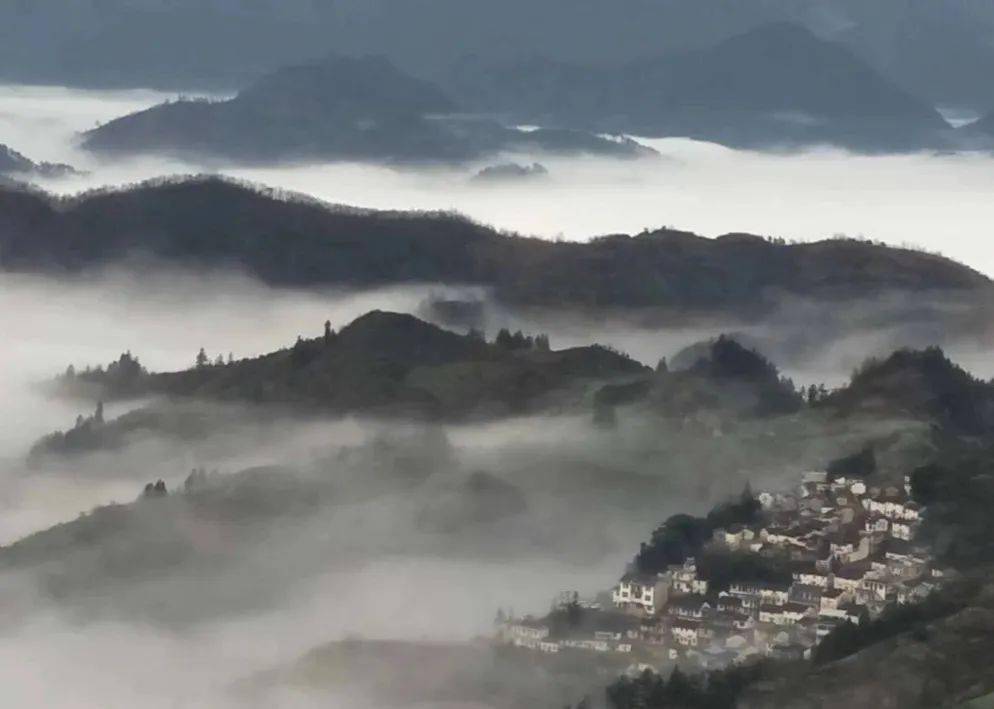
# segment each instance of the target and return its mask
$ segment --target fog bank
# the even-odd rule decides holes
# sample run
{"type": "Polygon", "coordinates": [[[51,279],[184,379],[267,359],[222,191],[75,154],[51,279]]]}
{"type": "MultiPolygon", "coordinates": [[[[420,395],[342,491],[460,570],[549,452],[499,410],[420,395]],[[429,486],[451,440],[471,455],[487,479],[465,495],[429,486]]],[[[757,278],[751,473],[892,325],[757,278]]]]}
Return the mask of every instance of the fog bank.
{"type": "Polygon", "coordinates": [[[165,174],[222,170],[227,174],[301,192],[333,202],[375,208],[404,209],[453,209],[496,227],[549,238],[586,239],[596,235],[668,226],[713,236],[738,230],[798,240],[822,239],[840,233],[883,241],[893,245],[911,244],[938,252],[994,275],[994,250],[987,248],[981,236],[994,218],[994,157],[987,154],[929,154],[862,156],[831,149],[786,153],[749,152],[680,138],[644,141],[662,153],[660,159],[635,161],[511,154],[491,161],[541,162],[550,170],[548,179],[482,184],[469,181],[484,164],[416,170],[344,163],[263,168],[230,167],[145,157],[103,163],[75,148],[75,133],[130,111],[159,102],[169,96],[150,92],[103,92],[0,86],[0,139],[36,160],[68,162],[89,173],[69,179],[43,182],[44,187],[66,193],[104,185],[120,185],[165,174]]]}

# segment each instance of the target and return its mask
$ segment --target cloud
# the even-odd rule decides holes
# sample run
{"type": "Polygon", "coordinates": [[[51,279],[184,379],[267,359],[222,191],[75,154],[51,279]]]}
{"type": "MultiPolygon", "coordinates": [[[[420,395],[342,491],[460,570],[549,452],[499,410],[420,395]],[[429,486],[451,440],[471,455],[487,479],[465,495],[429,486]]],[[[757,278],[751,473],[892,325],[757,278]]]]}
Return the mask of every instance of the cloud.
{"type": "MultiPolygon", "coordinates": [[[[676,511],[699,512],[751,481],[758,487],[787,485],[799,467],[817,464],[900,425],[880,420],[797,436],[797,421],[756,425],[719,439],[688,434],[655,418],[622,411],[617,430],[596,430],[587,412],[446,427],[442,452],[436,431],[363,420],[279,415],[229,406],[211,409],[226,424],[192,442],[152,436],[116,451],[28,470],[23,457],[34,438],[70,423],[91,404],[47,399],[32,384],[67,367],[107,363],[129,349],[151,370],[186,368],[201,346],[211,355],[254,356],[319,333],[326,318],[337,328],[372,308],[420,313],[429,296],[487,298],[482,291],[425,286],[359,292],[278,290],[235,273],[116,269],[72,279],[0,275],[0,417],[0,542],[5,543],[111,501],[131,502],[146,481],[162,477],[174,490],[194,465],[230,474],[251,466],[275,466],[259,476],[261,489],[287,493],[295,514],[246,516],[245,497],[223,498],[200,509],[180,498],[136,508],[135,534],[66,554],[42,569],[1,575],[0,682],[10,704],[72,707],[245,705],[229,693],[233,682],[288,663],[316,645],[351,636],[461,642],[488,631],[497,606],[541,613],[555,592],[574,588],[586,594],[608,587],[654,525],[676,511]],[[447,534],[419,522],[436,501],[474,494],[465,481],[480,470],[521,491],[525,509],[447,534]]],[[[989,220],[990,159],[982,156],[855,157],[832,151],[762,156],[677,139],[656,143],[669,159],[637,163],[542,158],[553,174],[548,183],[480,188],[467,182],[477,167],[411,172],[350,164],[232,171],[240,176],[364,206],[454,208],[502,227],[566,239],[665,224],[713,233],[740,229],[807,239],[845,230],[887,240],[917,240],[994,271],[975,235],[989,220]]],[[[556,349],[600,340],[651,364],[693,342],[728,330],[744,332],[799,381],[840,381],[864,355],[941,339],[973,367],[990,366],[983,354],[990,341],[983,309],[962,313],[957,302],[929,301],[944,317],[919,317],[922,304],[882,298],[849,311],[791,300],[763,323],[708,322],[684,326],[550,311],[515,312],[486,301],[483,322],[492,337],[497,327],[549,332],[556,349]]],[[[158,100],[156,96],[29,90],[0,121],[28,145],[11,144],[37,159],[72,161],[92,174],[50,186],[66,190],[196,168],[152,159],[100,165],[72,148],[72,134],[94,120],[158,100]],[[49,139],[30,138],[27,127],[38,118],[50,129],[49,139]]],[[[309,705],[291,692],[275,700],[282,705],[309,705]]],[[[109,418],[146,402],[110,405],[109,418]]],[[[360,705],[367,697],[333,697],[342,706],[360,705]]]]}
{"type": "MultiPolygon", "coordinates": [[[[938,251],[994,276],[994,254],[979,237],[994,217],[994,205],[988,197],[994,187],[993,156],[982,153],[957,154],[857,155],[831,148],[782,153],[744,151],[678,138],[647,140],[664,158],[638,161],[509,154],[497,160],[540,161],[551,171],[548,181],[480,186],[469,179],[483,164],[454,168],[403,170],[350,163],[223,169],[232,175],[306,193],[333,202],[374,208],[453,209],[496,227],[549,238],[586,239],[597,235],[671,226],[711,236],[742,231],[807,241],[839,234],[858,235],[896,245],[907,243],[938,251]]],[[[45,187],[65,192],[106,185],[125,184],[156,176],[223,168],[215,163],[198,165],[150,157],[101,162],[75,148],[75,132],[90,128],[95,120],[105,120],[164,100],[168,95],[149,92],[98,92],[52,88],[0,87],[0,97],[7,109],[0,117],[0,139],[34,159],[67,162],[90,172],[72,179],[43,182],[45,187]]]]}

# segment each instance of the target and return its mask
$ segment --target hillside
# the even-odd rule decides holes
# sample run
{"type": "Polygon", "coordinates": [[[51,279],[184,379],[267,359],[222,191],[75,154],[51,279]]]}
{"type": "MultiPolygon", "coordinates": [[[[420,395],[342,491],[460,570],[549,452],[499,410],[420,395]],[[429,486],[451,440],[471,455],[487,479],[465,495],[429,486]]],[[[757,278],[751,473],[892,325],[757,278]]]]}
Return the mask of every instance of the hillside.
{"type": "Polygon", "coordinates": [[[939,256],[852,240],[838,239],[791,245],[739,234],[711,239],[668,229],[634,236],[615,235],[586,242],[553,242],[508,235],[451,214],[371,211],[337,207],[212,177],[201,177],[146,183],[129,189],[100,191],[66,199],[14,188],[0,188],[0,267],[7,271],[77,272],[138,257],[201,268],[239,268],[270,284],[365,286],[418,282],[466,283],[492,286],[495,296],[506,303],[581,308],[655,308],[728,314],[756,313],[769,308],[781,294],[824,299],[855,299],[892,292],[957,292],[972,298],[991,289],[991,281],[969,268],[939,256]]]}
{"type": "Polygon", "coordinates": [[[612,68],[576,66],[536,57],[496,66],[479,61],[463,63],[454,70],[450,91],[479,110],[510,111],[523,121],[546,122],[655,136],[680,135],[748,147],[829,143],[865,150],[899,150],[940,144],[940,134],[949,128],[933,108],[884,78],[843,45],[823,40],[801,25],[783,22],[763,25],[704,49],[664,54],[612,68]]]}
{"type": "Polygon", "coordinates": [[[295,662],[255,678],[255,682],[270,688],[284,686],[331,694],[349,691],[370,697],[376,707],[443,706],[455,709],[515,709],[519,707],[556,706],[596,688],[596,683],[623,669],[623,659],[605,657],[594,663],[564,658],[551,662],[536,663],[519,654],[507,653],[484,642],[460,643],[347,640],[318,646],[295,662]]]}
{"type": "Polygon", "coordinates": [[[715,429],[743,420],[795,413],[803,407],[804,400],[791,381],[782,376],[775,365],[756,351],[743,345],[733,337],[722,335],[717,338],[694,344],[681,351],[673,358],[671,366],[660,365],[655,374],[632,382],[605,385],[596,393],[595,404],[604,416],[607,409],[620,405],[641,403],[654,413],[677,420],[698,422],[715,429]]]}
{"type": "MultiPolygon", "coordinates": [[[[191,370],[145,375],[120,390],[118,379],[103,370],[63,378],[61,382],[77,390],[81,384],[107,399],[147,394],[290,405],[303,409],[409,415],[448,419],[472,414],[486,416],[525,412],[534,408],[583,397],[586,385],[643,375],[645,367],[627,357],[596,345],[556,351],[534,341],[518,344],[488,343],[476,334],[461,335],[438,328],[409,315],[374,311],[357,319],[337,333],[329,330],[323,338],[297,341],[294,346],[249,360],[212,364],[205,361],[191,370]]],[[[105,429],[116,433],[116,426],[94,426],[92,435],[100,437],[105,429]]],[[[55,438],[53,452],[58,452],[62,439],[55,438]]],[[[82,451],[89,436],[79,434],[82,451]]]]}
{"type": "Polygon", "coordinates": [[[73,168],[64,164],[56,164],[45,162],[38,163],[30,159],[6,145],[0,144],[0,176],[10,176],[22,178],[43,177],[59,177],[69,175],[75,172],[73,168]]]}
{"type": "Polygon", "coordinates": [[[994,690],[994,677],[990,674],[989,658],[994,649],[994,613],[992,589],[989,584],[966,601],[961,609],[945,617],[922,623],[909,630],[838,661],[777,683],[767,683],[747,690],[737,705],[742,709],[867,709],[878,707],[927,708],[953,706],[994,690]]]}
{"type": "Polygon", "coordinates": [[[228,101],[177,100],[116,119],[85,133],[82,146],[98,153],[158,153],[178,155],[213,156],[227,161],[255,163],[316,160],[457,161],[524,146],[555,152],[597,153],[629,158],[653,152],[630,141],[616,142],[581,133],[534,134],[504,127],[491,120],[448,118],[457,108],[437,86],[405,74],[382,57],[351,58],[333,55],[317,62],[282,68],[257,80],[228,101]]]}
{"type": "MultiPolygon", "coordinates": [[[[897,469],[909,475],[911,496],[925,509],[922,525],[913,541],[948,569],[941,572],[942,585],[915,603],[891,605],[879,615],[855,625],[842,625],[822,639],[809,659],[773,659],[696,678],[699,689],[678,706],[734,709],[844,709],[953,707],[990,693],[994,686],[988,660],[994,648],[994,568],[994,532],[989,511],[994,499],[992,471],[994,464],[994,430],[978,411],[994,400],[992,385],[974,379],[934,348],[922,351],[899,351],[884,360],[871,360],[855,373],[850,383],[814,406],[835,411],[837,420],[902,415],[932,423],[931,443],[910,466],[907,460],[897,469]]],[[[714,523],[710,519],[676,515],[665,522],[641,548],[636,561],[650,572],[694,553],[701,568],[707,569],[707,554],[698,551],[714,523]]],[[[661,693],[651,694],[656,679],[648,674],[633,680],[621,679],[609,691],[613,709],[674,707],[661,693]]],[[[745,492],[740,504],[721,507],[720,527],[759,509],[745,492]]]]}
{"type": "Polygon", "coordinates": [[[932,421],[947,432],[963,435],[988,435],[994,432],[994,384],[980,381],[950,361],[939,348],[930,348],[922,351],[901,350],[882,360],[870,360],[856,372],[848,386],[830,395],[823,405],[843,416],[858,411],[908,415],[932,421]]]}

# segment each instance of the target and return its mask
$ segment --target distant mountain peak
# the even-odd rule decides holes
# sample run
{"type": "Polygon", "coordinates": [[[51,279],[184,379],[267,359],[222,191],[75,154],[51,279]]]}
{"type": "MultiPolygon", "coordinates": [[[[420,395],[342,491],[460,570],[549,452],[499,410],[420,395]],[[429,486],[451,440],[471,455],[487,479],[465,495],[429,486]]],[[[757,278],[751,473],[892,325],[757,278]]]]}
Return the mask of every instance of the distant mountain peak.
{"type": "Polygon", "coordinates": [[[437,86],[404,73],[385,57],[381,55],[355,57],[336,54],[330,54],[318,60],[281,68],[265,76],[238,94],[235,101],[286,101],[297,102],[308,100],[319,102],[323,108],[347,109],[351,112],[366,111],[373,115],[402,113],[420,116],[431,113],[446,113],[455,109],[455,104],[437,86]]]}
{"type": "Polygon", "coordinates": [[[871,359],[855,372],[850,383],[829,398],[829,405],[843,412],[858,410],[877,411],[892,415],[909,415],[928,419],[941,426],[961,433],[976,434],[994,430],[994,385],[977,379],[950,360],[939,347],[931,347],[921,350],[901,349],[882,359],[871,359]]]}
{"type": "Polygon", "coordinates": [[[33,177],[61,177],[75,174],[75,170],[68,165],[43,162],[35,162],[7,145],[0,144],[0,176],[33,177]]]}

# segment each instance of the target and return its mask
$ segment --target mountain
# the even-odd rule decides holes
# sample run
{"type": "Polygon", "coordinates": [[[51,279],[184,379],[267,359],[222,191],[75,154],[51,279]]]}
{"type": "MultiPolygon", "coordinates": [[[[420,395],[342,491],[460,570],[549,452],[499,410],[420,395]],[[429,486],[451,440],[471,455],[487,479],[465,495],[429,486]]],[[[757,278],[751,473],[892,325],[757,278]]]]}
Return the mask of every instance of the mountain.
{"type": "Polygon", "coordinates": [[[505,235],[455,215],[351,210],[213,177],[149,182],[130,189],[101,191],[63,199],[26,189],[0,188],[0,267],[9,271],[76,272],[139,257],[201,268],[237,267],[271,284],[365,286],[418,282],[470,283],[490,286],[498,299],[510,304],[584,308],[661,308],[685,316],[691,312],[746,314],[768,311],[781,295],[846,301],[890,292],[952,294],[974,301],[991,290],[991,282],[979,273],[940,256],[854,240],[838,239],[789,245],[740,233],[711,239],[666,229],[634,236],[614,235],[581,242],[556,242],[505,235]]]}
{"type": "Polygon", "coordinates": [[[736,421],[795,413],[803,407],[804,401],[792,382],[781,376],[775,365],[756,351],[741,344],[733,337],[722,335],[717,338],[691,345],[673,357],[674,366],[669,369],[663,361],[653,375],[630,382],[604,385],[595,395],[595,406],[602,418],[612,419],[605,409],[642,401],[650,411],[666,417],[702,423],[714,430],[736,421]]]}
{"type": "Polygon", "coordinates": [[[748,147],[826,143],[867,150],[907,149],[940,144],[940,135],[949,128],[934,108],[886,79],[844,45],[824,40],[799,24],[780,22],[760,26],[707,48],[637,60],[616,68],[574,66],[537,57],[494,67],[480,61],[458,63],[449,86],[454,95],[478,110],[506,111],[522,121],[545,122],[653,136],[680,135],[748,147]]]}
{"type": "Polygon", "coordinates": [[[994,45],[989,41],[994,28],[994,12],[990,6],[965,0],[949,0],[939,3],[889,1],[875,3],[839,2],[835,8],[827,8],[825,24],[811,25],[816,31],[821,30],[850,47],[894,81],[937,105],[982,110],[994,105],[994,89],[982,78],[994,60],[994,45]]]}
{"type": "Polygon", "coordinates": [[[855,411],[906,414],[931,421],[945,430],[963,435],[986,435],[994,432],[994,383],[980,381],[950,361],[938,347],[924,350],[900,350],[882,360],[871,359],[856,372],[848,386],[833,393],[823,404],[841,415],[847,415],[855,411]]]}
{"type": "MultiPolygon", "coordinates": [[[[449,419],[468,415],[487,416],[524,412],[582,398],[588,385],[641,375],[646,369],[632,359],[596,345],[552,351],[541,338],[517,341],[512,336],[489,343],[477,334],[459,335],[404,314],[373,311],[355,320],[338,333],[328,330],[322,339],[298,340],[294,346],[255,358],[225,364],[201,362],[195,368],[173,373],[146,374],[119,390],[119,379],[103,370],[66,376],[61,382],[78,391],[80,384],[105,399],[124,398],[150,394],[285,405],[306,409],[387,414],[405,413],[420,417],[449,419]]],[[[86,432],[73,436],[81,450],[101,447],[88,439],[110,432],[119,438],[118,425],[81,423],[86,432]]],[[[37,452],[64,452],[64,435],[44,440],[37,452]]],[[[165,420],[169,417],[145,416],[138,419],[165,420]]]]}
{"type": "Polygon", "coordinates": [[[333,4],[299,0],[119,0],[68,4],[55,0],[0,4],[0,74],[10,82],[98,86],[155,86],[177,90],[238,88],[277,66],[298,62],[334,47],[345,54],[382,54],[419,75],[436,76],[470,53],[492,62],[541,54],[569,64],[614,66],[661,53],[706,48],[725,38],[774,21],[799,22],[823,37],[845,43],[881,72],[921,96],[939,104],[984,109],[994,104],[994,93],[985,73],[994,56],[989,38],[994,28],[994,7],[974,0],[911,3],[906,0],[767,0],[763,2],[730,3],[725,0],[586,0],[580,8],[571,0],[512,0],[496,5],[479,0],[441,0],[416,4],[386,0],[339,0],[333,4]]]}
{"type": "Polygon", "coordinates": [[[64,164],[56,164],[45,162],[38,163],[31,160],[6,145],[0,144],[0,176],[10,176],[22,178],[43,177],[61,177],[76,173],[73,168],[64,164]]]}
{"type": "Polygon", "coordinates": [[[777,681],[758,682],[739,697],[736,706],[742,709],[870,709],[876,707],[907,707],[912,708],[953,707],[994,690],[994,683],[987,660],[994,647],[994,592],[988,567],[973,575],[965,591],[944,592],[924,603],[922,610],[913,609],[904,613],[909,619],[884,638],[832,662],[802,668],[800,672],[787,672],[777,681]],[[932,618],[930,610],[941,609],[932,618]]]}
{"type": "Polygon", "coordinates": [[[576,132],[541,133],[508,129],[491,120],[452,117],[457,107],[434,85],[403,73],[382,57],[353,58],[333,55],[321,61],[282,68],[254,82],[229,101],[179,100],[121,117],[84,134],[83,147],[99,153],[156,153],[207,156],[239,162],[348,159],[396,161],[455,161],[526,146],[558,152],[586,152],[631,157],[652,152],[630,141],[612,141],[576,132]]]}
{"type": "Polygon", "coordinates": [[[546,178],[549,170],[539,163],[534,163],[530,165],[522,165],[515,163],[503,163],[501,164],[488,166],[480,170],[472,179],[474,182],[495,183],[520,182],[546,178]]]}
{"type": "Polygon", "coordinates": [[[744,346],[731,337],[720,336],[708,342],[703,355],[698,357],[686,370],[672,373],[667,382],[664,376],[662,385],[654,398],[668,410],[675,410],[677,401],[696,409],[709,408],[708,403],[715,402],[710,408],[718,408],[733,412],[735,416],[767,416],[797,412],[803,403],[793,384],[784,378],[772,363],[756,351],[744,346]]]}

